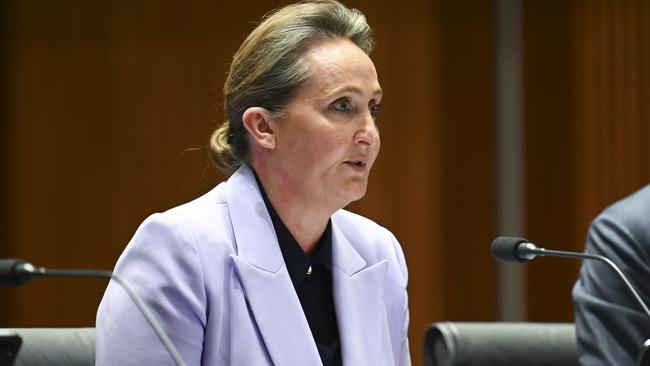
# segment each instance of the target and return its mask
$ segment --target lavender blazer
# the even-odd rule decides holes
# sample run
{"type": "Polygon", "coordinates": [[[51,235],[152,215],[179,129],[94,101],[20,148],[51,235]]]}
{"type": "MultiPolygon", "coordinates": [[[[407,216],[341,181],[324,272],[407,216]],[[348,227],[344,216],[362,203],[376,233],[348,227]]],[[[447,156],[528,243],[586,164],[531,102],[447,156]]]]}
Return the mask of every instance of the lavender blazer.
{"type": "MultiPolygon", "coordinates": [[[[251,169],[244,165],[228,180],[196,200],[148,218],[141,225],[117,262],[115,271],[128,280],[151,308],[189,365],[321,365],[318,351],[281,254],[274,229],[251,169]]],[[[400,245],[388,230],[367,219],[341,209],[332,216],[332,263],[333,289],[344,365],[410,365],[407,331],[409,318],[406,289],[407,269],[400,245]]],[[[111,280],[98,309],[96,325],[96,365],[174,365],[172,359],[124,290],[111,280]]]]}

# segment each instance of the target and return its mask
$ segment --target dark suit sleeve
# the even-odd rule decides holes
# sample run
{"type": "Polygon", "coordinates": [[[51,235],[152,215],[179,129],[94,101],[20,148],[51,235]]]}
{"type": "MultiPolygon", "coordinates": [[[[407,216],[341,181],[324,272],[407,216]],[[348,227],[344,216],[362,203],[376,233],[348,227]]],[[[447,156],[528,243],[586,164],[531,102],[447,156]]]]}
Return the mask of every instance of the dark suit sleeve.
{"type": "MultiPolygon", "coordinates": [[[[585,260],[582,265],[580,276],[573,289],[577,340],[580,353],[581,365],[633,365],[644,341],[650,337],[650,320],[621,279],[607,264],[593,260],[585,260]]],[[[650,228],[650,219],[645,215],[639,215],[629,210],[621,210],[616,206],[600,215],[592,224],[588,233],[585,253],[602,255],[609,258],[618,265],[639,292],[647,304],[650,293],[650,270],[648,232],[650,228]]]]}

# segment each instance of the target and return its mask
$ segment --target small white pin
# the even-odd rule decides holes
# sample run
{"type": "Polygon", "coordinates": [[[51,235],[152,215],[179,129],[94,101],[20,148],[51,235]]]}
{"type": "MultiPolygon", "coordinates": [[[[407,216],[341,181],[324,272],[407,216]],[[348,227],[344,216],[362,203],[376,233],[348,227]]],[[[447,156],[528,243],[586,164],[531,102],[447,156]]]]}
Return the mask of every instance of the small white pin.
{"type": "Polygon", "coordinates": [[[312,273],[312,267],[311,264],[307,270],[306,274],[309,275],[313,274],[312,273]]]}

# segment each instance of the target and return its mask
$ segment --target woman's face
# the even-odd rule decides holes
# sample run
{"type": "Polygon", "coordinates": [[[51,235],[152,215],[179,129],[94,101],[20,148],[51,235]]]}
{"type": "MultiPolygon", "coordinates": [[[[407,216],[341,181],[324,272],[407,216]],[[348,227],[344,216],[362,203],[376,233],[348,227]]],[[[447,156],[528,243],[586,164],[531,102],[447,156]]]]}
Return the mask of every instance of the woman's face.
{"type": "Polygon", "coordinates": [[[349,40],[333,40],[321,43],[307,51],[305,58],[310,65],[311,77],[288,102],[285,116],[272,120],[271,127],[276,137],[277,170],[273,173],[278,173],[293,190],[304,198],[342,207],[360,198],[365,194],[370,170],[379,152],[380,140],[375,121],[382,95],[375,68],[371,60],[362,50],[349,40]]]}

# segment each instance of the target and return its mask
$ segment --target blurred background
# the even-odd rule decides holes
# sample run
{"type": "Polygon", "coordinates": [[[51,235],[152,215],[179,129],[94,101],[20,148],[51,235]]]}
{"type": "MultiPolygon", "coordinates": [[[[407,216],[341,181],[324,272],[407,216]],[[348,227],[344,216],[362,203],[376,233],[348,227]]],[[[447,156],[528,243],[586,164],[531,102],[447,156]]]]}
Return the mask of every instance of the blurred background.
{"type": "MultiPolygon", "coordinates": [[[[490,255],[491,240],[498,234],[521,235],[546,248],[581,251],[589,222],[606,206],[650,182],[650,1],[484,0],[405,0],[397,1],[351,0],[346,3],[365,12],[378,41],[373,56],[385,94],[379,124],[383,146],[366,197],[349,208],[388,226],[402,242],[410,270],[411,348],[415,366],[421,364],[422,337],[429,322],[445,320],[494,321],[498,320],[573,321],[570,292],[580,264],[566,259],[539,259],[526,265],[500,266],[490,255]]],[[[232,54],[265,12],[287,2],[267,0],[203,1],[0,0],[0,257],[20,257],[46,267],[111,269],[137,227],[147,216],[193,199],[225,178],[210,165],[204,145],[223,115],[221,90],[232,54]]],[[[91,326],[107,282],[101,280],[43,279],[19,288],[0,288],[0,327],[91,326]]]]}

